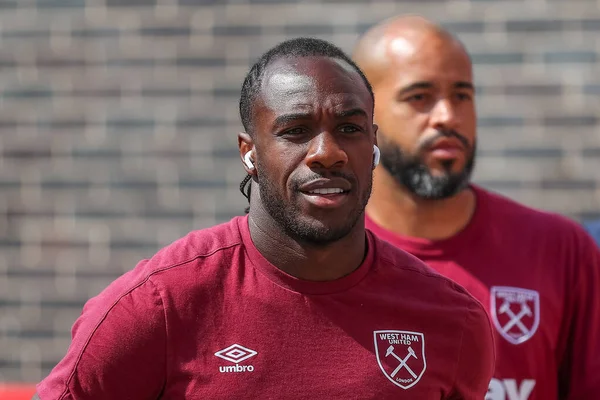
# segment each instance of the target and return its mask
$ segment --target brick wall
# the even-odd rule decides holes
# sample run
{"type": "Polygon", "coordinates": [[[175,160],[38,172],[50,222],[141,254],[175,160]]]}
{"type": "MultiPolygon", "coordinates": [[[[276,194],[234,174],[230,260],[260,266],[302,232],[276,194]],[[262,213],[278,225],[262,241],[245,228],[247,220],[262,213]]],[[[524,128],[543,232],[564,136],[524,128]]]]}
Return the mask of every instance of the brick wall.
{"type": "Polygon", "coordinates": [[[38,381],[53,367],[68,347],[71,326],[84,302],[141,259],[193,229],[206,227],[241,213],[246,204],[237,187],[244,174],[237,155],[236,134],[240,128],[237,106],[240,85],[251,62],[269,47],[286,38],[302,35],[316,36],[333,41],[349,52],[357,35],[373,23],[396,13],[418,13],[442,22],[462,38],[474,58],[478,88],[480,153],[475,181],[527,203],[576,218],[600,216],[600,136],[597,110],[600,105],[600,10],[596,1],[409,1],[404,3],[351,1],[300,2],[285,0],[216,1],[202,0],[0,0],[0,381],[38,381]]]}

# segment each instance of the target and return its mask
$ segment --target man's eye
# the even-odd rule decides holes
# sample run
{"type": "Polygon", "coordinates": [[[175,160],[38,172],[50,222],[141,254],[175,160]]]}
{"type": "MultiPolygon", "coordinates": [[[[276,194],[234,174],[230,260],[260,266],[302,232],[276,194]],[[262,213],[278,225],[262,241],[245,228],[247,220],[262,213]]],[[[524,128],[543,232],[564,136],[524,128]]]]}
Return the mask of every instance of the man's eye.
{"type": "Polygon", "coordinates": [[[456,95],[457,99],[461,100],[462,101],[469,100],[471,99],[471,95],[466,93],[457,93],[456,95]]]}
{"type": "Polygon", "coordinates": [[[412,102],[419,102],[425,100],[426,96],[423,94],[416,94],[407,98],[407,101],[412,102]]]}
{"type": "Polygon", "coordinates": [[[304,133],[304,128],[298,127],[299,128],[294,128],[287,130],[282,133],[285,135],[299,135],[304,133]]]}
{"type": "Polygon", "coordinates": [[[361,130],[357,127],[353,125],[345,125],[340,128],[340,131],[344,133],[352,133],[360,131],[361,130]]]}

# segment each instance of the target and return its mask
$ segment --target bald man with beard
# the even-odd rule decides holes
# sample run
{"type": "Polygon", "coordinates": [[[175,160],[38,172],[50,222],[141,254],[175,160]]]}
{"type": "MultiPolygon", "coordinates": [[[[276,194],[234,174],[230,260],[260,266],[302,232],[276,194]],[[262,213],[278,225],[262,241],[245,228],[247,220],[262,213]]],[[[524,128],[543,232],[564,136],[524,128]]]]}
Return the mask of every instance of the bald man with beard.
{"type": "Polygon", "coordinates": [[[366,226],[380,237],[422,259],[437,271],[459,283],[479,299],[486,308],[496,331],[497,358],[495,375],[491,381],[486,400],[517,399],[599,399],[600,393],[600,253],[589,235],[576,223],[558,215],[530,208],[470,183],[477,146],[475,96],[471,60],[465,48],[458,39],[432,22],[416,16],[393,17],[370,29],[357,43],[353,57],[370,81],[375,92],[375,121],[379,127],[378,133],[381,161],[374,174],[373,194],[367,207],[366,226]]]}

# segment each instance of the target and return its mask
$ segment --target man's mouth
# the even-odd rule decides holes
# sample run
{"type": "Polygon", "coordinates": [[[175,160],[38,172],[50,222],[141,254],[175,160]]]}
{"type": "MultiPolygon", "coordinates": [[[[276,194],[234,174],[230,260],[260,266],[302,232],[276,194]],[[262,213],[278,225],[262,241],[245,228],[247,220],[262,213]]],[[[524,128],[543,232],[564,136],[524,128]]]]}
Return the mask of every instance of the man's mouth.
{"type": "Polygon", "coordinates": [[[306,193],[310,194],[321,195],[340,194],[346,192],[348,192],[341,188],[321,188],[317,189],[311,190],[306,193]]]}
{"type": "Polygon", "coordinates": [[[335,208],[339,207],[347,201],[352,187],[350,181],[338,177],[329,179],[322,178],[312,181],[301,186],[300,189],[304,199],[314,207],[323,208],[335,208]]]}
{"type": "Polygon", "coordinates": [[[454,159],[464,154],[465,148],[459,140],[452,138],[443,138],[438,140],[431,146],[427,150],[430,154],[439,159],[454,159]]]}

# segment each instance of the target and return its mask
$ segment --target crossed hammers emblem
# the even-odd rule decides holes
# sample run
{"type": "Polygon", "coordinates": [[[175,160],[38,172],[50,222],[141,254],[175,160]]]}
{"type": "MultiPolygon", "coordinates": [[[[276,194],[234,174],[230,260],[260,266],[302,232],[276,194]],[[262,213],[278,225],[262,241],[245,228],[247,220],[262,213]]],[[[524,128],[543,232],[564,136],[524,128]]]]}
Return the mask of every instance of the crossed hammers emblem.
{"type": "Polygon", "coordinates": [[[508,332],[515,325],[521,330],[523,334],[529,333],[529,329],[520,321],[525,316],[532,316],[532,311],[526,303],[521,303],[521,309],[519,313],[515,314],[510,308],[510,302],[506,300],[498,310],[499,313],[503,314],[507,314],[511,319],[502,329],[504,333],[508,332]]]}
{"type": "Polygon", "coordinates": [[[404,368],[411,374],[413,378],[417,379],[417,376],[411,368],[406,364],[407,360],[411,357],[418,358],[416,354],[413,349],[409,345],[408,349],[408,353],[404,359],[401,358],[394,353],[394,346],[390,345],[386,352],[386,357],[390,356],[390,355],[397,359],[400,363],[396,369],[390,374],[393,379],[397,373],[403,368],[404,368]]]}

